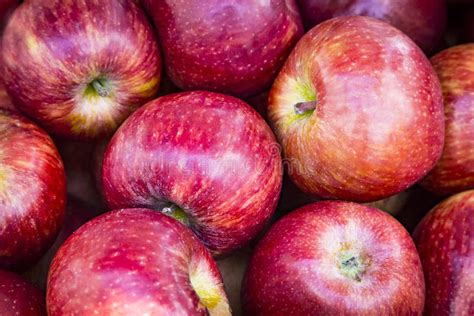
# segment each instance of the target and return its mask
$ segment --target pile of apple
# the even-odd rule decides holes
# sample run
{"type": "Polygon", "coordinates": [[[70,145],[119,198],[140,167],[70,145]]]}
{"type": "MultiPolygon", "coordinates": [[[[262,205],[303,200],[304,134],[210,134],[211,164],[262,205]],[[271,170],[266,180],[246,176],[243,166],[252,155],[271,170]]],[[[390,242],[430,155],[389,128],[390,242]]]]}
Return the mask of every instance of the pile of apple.
{"type": "Polygon", "coordinates": [[[445,0],[356,1],[298,0],[58,0],[3,0],[0,4],[1,55],[0,122],[0,315],[227,315],[243,313],[253,315],[474,315],[474,43],[459,44],[474,37],[474,1],[451,1],[449,17],[445,0]],[[223,258],[244,258],[247,251],[251,258],[227,269],[239,285],[231,290],[221,276],[223,258]],[[457,13],[463,15],[457,28],[450,24],[457,13]],[[418,218],[408,225],[399,214],[418,218]],[[415,199],[417,211],[404,202],[415,199]],[[396,198],[398,213],[388,206],[396,198]],[[419,206],[430,196],[429,209],[419,206]]]}

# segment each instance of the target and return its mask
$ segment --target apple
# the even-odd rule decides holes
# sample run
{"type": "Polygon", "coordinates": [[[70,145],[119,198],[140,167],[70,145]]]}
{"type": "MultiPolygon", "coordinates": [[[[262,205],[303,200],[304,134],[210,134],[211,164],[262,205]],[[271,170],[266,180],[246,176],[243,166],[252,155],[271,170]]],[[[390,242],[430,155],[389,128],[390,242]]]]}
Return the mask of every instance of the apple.
{"type": "Polygon", "coordinates": [[[4,76],[6,88],[18,108],[36,120],[50,132],[61,138],[84,139],[96,138],[113,132],[124,119],[137,108],[154,97],[157,92],[160,80],[161,64],[158,46],[154,32],[145,15],[137,5],[127,0],[110,1],[106,0],[82,0],[66,2],[59,0],[25,1],[13,14],[4,34],[3,44],[4,76]]]}
{"type": "Polygon", "coordinates": [[[434,56],[431,60],[440,80],[443,92],[445,104],[446,129],[445,144],[441,158],[435,167],[421,183],[428,190],[441,194],[451,194],[474,188],[474,44],[466,44],[449,48],[434,56]]]}
{"type": "Polygon", "coordinates": [[[474,281],[473,277],[474,259],[474,191],[470,190],[453,196],[439,204],[425,216],[416,229],[414,237],[423,267],[426,281],[426,292],[425,315],[474,315],[474,293],[473,289],[474,281]]]}
{"type": "Polygon", "coordinates": [[[291,179],[305,192],[319,197],[366,202],[380,200],[405,190],[426,175],[434,166],[441,155],[444,141],[444,123],[443,102],[440,84],[431,65],[420,49],[404,34],[389,24],[369,17],[339,17],[322,23],[306,34],[297,45],[276,79],[269,96],[269,118],[281,143],[291,179]]]}
{"type": "Polygon", "coordinates": [[[139,315],[230,315],[230,310],[218,268],[211,255],[188,228],[177,221],[156,211],[144,209],[125,209],[111,212],[91,220],[76,231],[61,247],[53,260],[48,279],[47,294],[47,308],[49,316],[74,314],[89,315],[136,315],[139,310],[139,315]]]}
{"type": "Polygon", "coordinates": [[[51,139],[44,131],[28,120],[7,110],[0,110],[0,239],[0,268],[19,271],[25,269],[39,259],[53,243],[63,221],[66,195],[65,176],[63,164],[55,146],[51,139]]]}
{"type": "Polygon", "coordinates": [[[273,225],[265,236],[259,243],[251,256],[242,287],[242,302],[247,315],[421,315],[425,299],[423,271],[415,246],[408,232],[396,220],[386,213],[371,207],[349,202],[333,201],[324,201],[310,204],[290,213],[273,225]]]}
{"type": "Polygon", "coordinates": [[[297,0],[300,7],[302,16],[305,26],[309,30],[314,26],[324,21],[335,17],[360,15],[361,16],[368,16],[380,19],[392,24],[406,34],[428,54],[431,54],[440,47],[444,30],[446,26],[447,13],[445,0],[399,0],[395,1],[377,0],[341,0],[337,1],[329,0],[297,0]]]}
{"type": "Polygon", "coordinates": [[[234,97],[211,92],[196,91],[179,93],[161,97],[145,105],[128,118],[111,139],[104,156],[102,171],[103,191],[110,209],[144,207],[155,209],[175,218],[191,228],[215,256],[224,255],[244,245],[257,235],[274,212],[280,192],[282,177],[282,166],[279,147],[271,130],[262,118],[246,103],[234,97]]]}
{"type": "Polygon", "coordinates": [[[162,46],[167,74],[178,87],[184,90],[204,89],[244,97],[260,93],[269,87],[291,50],[303,33],[303,28],[297,7],[294,0],[278,0],[266,1],[244,0],[144,0],[145,7],[154,20],[162,46]]]}
{"type": "Polygon", "coordinates": [[[43,295],[39,290],[19,276],[11,272],[0,270],[0,315],[39,316],[46,316],[45,302],[43,295]]]}

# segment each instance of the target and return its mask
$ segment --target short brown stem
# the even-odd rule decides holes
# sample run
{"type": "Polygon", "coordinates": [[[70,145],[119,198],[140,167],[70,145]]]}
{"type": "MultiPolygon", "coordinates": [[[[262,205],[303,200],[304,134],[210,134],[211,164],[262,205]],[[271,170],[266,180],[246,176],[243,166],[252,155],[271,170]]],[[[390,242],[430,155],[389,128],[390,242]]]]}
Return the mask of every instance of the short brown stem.
{"type": "Polygon", "coordinates": [[[297,103],[294,105],[295,111],[295,113],[300,115],[315,110],[317,105],[317,101],[304,101],[306,102],[301,102],[297,103]]]}

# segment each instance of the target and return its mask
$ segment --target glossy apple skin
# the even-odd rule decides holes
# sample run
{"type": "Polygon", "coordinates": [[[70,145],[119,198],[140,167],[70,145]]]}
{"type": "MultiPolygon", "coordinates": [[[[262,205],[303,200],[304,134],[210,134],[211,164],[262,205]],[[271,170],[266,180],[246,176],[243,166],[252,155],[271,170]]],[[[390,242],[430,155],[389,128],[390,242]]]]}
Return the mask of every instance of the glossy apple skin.
{"type": "Polygon", "coordinates": [[[422,268],[414,244],[407,231],[391,216],[374,208],[348,202],[324,201],[311,204],[292,212],[273,225],[255,249],[248,266],[242,287],[244,309],[248,315],[422,315],[424,299],[424,282],[422,268]],[[343,273],[338,263],[347,255],[357,257],[365,263],[365,271],[361,271],[359,281],[343,273]]]}
{"type": "Polygon", "coordinates": [[[191,231],[174,219],[155,211],[143,209],[128,209],[107,213],[89,222],[76,231],[62,246],[53,260],[48,280],[47,297],[47,309],[50,316],[77,314],[123,315],[207,315],[205,306],[201,302],[197,289],[193,283],[207,288],[209,297],[212,297],[214,304],[210,315],[231,315],[219,271],[212,257],[191,231]]]}
{"type": "Polygon", "coordinates": [[[377,0],[344,0],[340,1],[326,0],[297,0],[306,29],[310,29],[320,23],[335,17],[360,15],[373,17],[388,22],[405,33],[428,54],[434,53],[440,46],[446,25],[447,15],[446,5],[444,0],[399,0],[395,1],[377,0]]]}
{"type": "Polygon", "coordinates": [[[149,103],[133,114],[120,128],[111,140],[105,154],[102,170],[102,184],[107,203],[111,209],[130,207],[146,207],[161,210],[165,203],[173,203],[186,213],[189,226],[215,255],[225,254],[242,246],[256,236],[274,212],[280,192],[282,179],[282,167],[279,147],[271,130],[261,117],[247,104],[236,98],[211,92],[198,91],[179,93],[159,98],[149,103]]]}
{"type": "Polygon", "coordinates": [[[0,265],[1,269],[18,270],[23,270],[35,262],[53,243],[63,221],[66,195],[65,176],[63,165],[60,157],[50,137],[42,130],[28,120],[7,110],[0,110],[0,254],[0,265]]]}
{"type": "Polygon", "coordinates": [[[431,60],[440,80],[444,96],[446,129],[445,144],[441,158],[435,167],[421,183],[427,189],[442,195],[455,193],[474,188],[474,44],[466,44],[449,48],[434,56],[431,60]]]}
{"type": "Polygon", "coordinates": [[[91,0],[68,1],[58,0],[26,1],[14,12],[4,34],[4,45],[5,81],[7,90],[18,108],[42,124],[47,130],[60,137],[79,139],[89,139],[113,132],[117,127],[129,114],[155,96],[158,89],[161,73],[161,64],[158,46],[154,32],[145,15],[133,2],[125,0],[112,1],[104,0],[95,1],[91,0]],[[96,79],[104,79],[109,90],[107,96],[102,97],[89,86],[96,79]]]}
{"type": "Polygon", "coordinates": [[[293,181],[305,192],[319,197],[366,202],[379,200],[403,191],[426,175],[435,165],[441,154],[444,141],[444,118],[441,88],[435,72],[424,54],[407,36],[388,24],[369,17],[340,17],[321,23],[304,36],[290,56],[273,85],[269,99],[269,118],[282,145],[285,161],[290,165],[289,174],[293,181]],[[317,101],[316,110],[298,115],[295,110],[296,103],[317,101]]]}
{"type": "Polygon", "coordinates": [[[0,270],[0,315],[41,316],[46,316],[45,302],[44,297],[40,290],[39,290],[19,276],[11,272],[0,270]]]}
{"type": "Polygon", "coordinates": [[[473,278],[474,256],[474,190],[456,194],[439,204],[424,217],[415,230],[414,237],[424,270],[426,283],[426,292],[425,315],[474,315],[474,287],[473,278]]]}
{"type": "Polygon", "coordinates": [[[252,0],[144,0],[145,6],[155,22],[163,49],[165,64],[168,75],[177,86],[184,90],[205,89],[243,97],[258,94],[268,88],[291,50],[303,33],[302,23],[296,4],[293,0],[256,1],[252,0]]]}

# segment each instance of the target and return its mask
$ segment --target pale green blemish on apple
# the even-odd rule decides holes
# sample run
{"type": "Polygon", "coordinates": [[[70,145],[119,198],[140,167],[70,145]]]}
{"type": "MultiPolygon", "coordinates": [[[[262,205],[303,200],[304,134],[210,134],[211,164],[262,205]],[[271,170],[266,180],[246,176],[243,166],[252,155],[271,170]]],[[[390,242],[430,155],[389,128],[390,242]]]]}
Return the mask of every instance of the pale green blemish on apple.
{"type": "Polygon", "coordinates": [[[109,97],[111,92],[111,90],[110,83],[104,78],[99,78],[92,80],[89,84],[88,83],[84,92],[84,97],[91,98],[105,97],[109,97]]]}
{"type": "Polygon", "coordinates": [[[357,282],[361,282],[364,274],[366,273],[366,271],[370,264],[370,258],[357,253],[351,249],[341,249],[338,258],[338,267],[341,274],[346,277],[357,282]]]}

